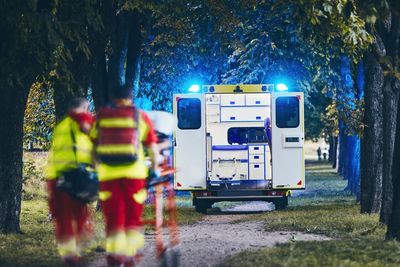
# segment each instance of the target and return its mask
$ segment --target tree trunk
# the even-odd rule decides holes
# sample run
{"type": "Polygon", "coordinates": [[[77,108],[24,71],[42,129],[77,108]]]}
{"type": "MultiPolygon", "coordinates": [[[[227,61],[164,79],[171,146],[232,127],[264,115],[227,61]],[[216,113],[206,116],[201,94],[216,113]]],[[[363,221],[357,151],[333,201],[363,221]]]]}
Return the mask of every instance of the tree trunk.
{"type": "Polygon", "coordinates": [[[347,138],[348,152],[348,162],[347,164],[348,168],[347,172],[348,178],[347,176],[348,183],[346,189],[350,191],[355,195],[357,196],[357,199],[359,199],[359,194],[360,188],[359,190],[360,182],[360,141],[358,136],[348,136],[347,138]]]}
{"type": "Polygon", "coordinates": [[[337,165],[338,146],[338,137],[336,136],[332,138],[333,142],[331,143],[333,143],[332,162],[332,168],[335,169],[336,169],[337,165]]]}
{"type": "Polygon", "coordinates": [[[109,102],[109,94],[107,84],[108,86],[107,77],[107,68],[105,54],[105,46],[101,46],[92,50],[94,55],[93,60],[93,67],[92,65],[93,70],[91,80],[91,84],[93,99],[96,112],[103,106],[109,102]]]}
{"type": "Polygon", "coordinates": [[[345,166],[346,149],[345,140],[344,127],[343,122],[339,121],[339,134],[338,139],[339,145],[338,164],[337,169],[338,167],[338,172],[341,176],[342,175],[344,174],[345,166]]]}
{"type": "Polygon", "coordinates": [[[397,90],[393,91],[391,86],[395,84],[394,83],[391,77],[386,77],[383,95],[384,102],[383,105],[383,166],[382,195],[382,207],[380,217],[380,221],[385,224],[388,224],[392,207],[393,190],[392,175],[393,155],[396,131],[397,119],[397,110],[399,94],[397,90]]]}
{"type": "Polygon", "coordinates": [[[383,151],[382,103],[383,101],[382,91],[383,83],[383,71],[375,55],[371,53],[367,53],[366,60],[366,73],[365,96],[365,108],[364,121],[365,127],[361,150],[361,196],[360,200],[362,213],[376,213],[380,212],[381,204],[383,167],[382,169],[383,151]]]}
{"type": "Polygon", "coordinates": [[[139,12],[135,10],[136,11],[122,12],[116,16],[116,28],[111,37],[112,52],[108,65],[108,86],[109,90],[116,90],[118,87],[123,86],[132,91],[132,95],[135,96],[138,92],[139,88],[141,51],[142,41],[141,33],[140,16],[139,12]]]}
{"type": "Polygon", "coordinates": [[[22,174],[23,164],[22,160],[23,152],[23,130],[24,112],[29,90],[25,88],[19,88],[3,87],[0,91],[2,102],[0,106],[0,137],[0,190],[0,233],[16,233],[20,232],[20,218],[22,186],[22,174]]]}
{"type": "Polygon", "coordinates": [[[72,60],[66,63],[67,69],[57,69],[58,75],[53,81],[54,91],[54,99],[56,115],[56,121],[58,122],[64,118],[68,112],[68,108],[69,102],[72,98],[77,97],[81,97],[85,98],[87,96],[88,90],[90,84],[91,72],[91,67],[90,62],[82,51],[76,51],[75,44],[69,42],[65,42],[65,46],[68,47],[72,54],[72,60]]]}
{"type": "Polygon", "coordinates": [[[133,92],[133,96],[136,97],[139,91],[140,71],[141,56],[142,40],[140,22],[140,16],[138,11],[133,11],[130,17],[130,25],[128,43],[127,60],[126,68],[125,83],[126,87],[131,89],[133,92]]]}
{"type": "Polygon", "coordinates": [[[333,136],[330,136],[328,140],[329,146],[329,151],[328,155],[329,153],[328,159],[329,163],[332,163],[333,161],[334,145],[334,140],[333,136]]]}
{"type": "MultiPolygon", "coordinates": [[[[393,159],[397,123],[399,115],[397,112],[399,103],[399,98],[400,82],[397,78],[390,74],[389,73],[385,79],[384,94],[384,134],[383,138],[384,142],[383,155],[383,191],[382,208],[380,216],[380,221],[388,225],[390,218],[393,205],[393,193],[394,195],[392,178],[393,159]]],[[[388,28],[383,27],[382,30],[381,35],[386,48],[386,55],[390,57],[392,66],[394,66],[393,71],[399,71],[399,60],[400,24],[400,18],[399,14],[393,13],[391,16],[391,26],[388,28]]]]}
{"type": "MultiPolygon", "coordinates": [[[[393,196],[392,207],[386,235],[387,239],[392,239],[394,238],[400,241],[400,163],[399,165],[400,159],[400,123],[397,123],[396,131],[395,144],[393,158],[393,162],[398,163],[392,165],[393,191],[393,196]]],[[[400,105],[397,105],[397,114],[400,115],[400,105]]]]}
{"type": "Polygon", "coordinates": [[[53,83],[54,89],[54,100],[56,116],[56,121],[58,122],[60,121],[67,115],[68,111],[69,100],[70,100],[75,97],[86,97],[87,93],[87,86],[86,89],[75,86],[74,86],[75,91],[70,88],[66,87],[66,83],[61,80],[56,79],[53,83]]]}

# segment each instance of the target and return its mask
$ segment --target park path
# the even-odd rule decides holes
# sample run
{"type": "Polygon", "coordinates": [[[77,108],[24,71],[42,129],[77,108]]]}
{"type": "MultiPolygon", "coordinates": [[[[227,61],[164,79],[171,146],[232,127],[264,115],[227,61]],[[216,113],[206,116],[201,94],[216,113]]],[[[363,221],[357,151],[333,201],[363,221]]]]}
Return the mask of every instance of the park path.
{"type": "MultiPolygon", "coordinates": [[[[240,221],[253,214],[261,212],[269,212],[273,210],[273,205],[262,202],[250,202],[236,205],[207,215],[200,221],[194,224],[181,226],[179,229],[180,233],[180,248],[181,256],[180,261],[182,267],[196,267],[217,266],[226,256],[238,253],[245,250],[257,249],[265,247],[272,247],[277,244],[294,241],[304,241],[315,240],[320,241],[330,239],[322,236],[297,232],[268,232],[264,230],[265,221],[240,221]]],[[[139,266],[146,267],[152,267],[159,266],[155,257],[154,238],[154,234],[150,232],[146,236],[146,244],[144,250],[145,256],[139,266]]],[[[99,267],[106,266],[102,254],[87,266],[94,267],[99,267]]]]}

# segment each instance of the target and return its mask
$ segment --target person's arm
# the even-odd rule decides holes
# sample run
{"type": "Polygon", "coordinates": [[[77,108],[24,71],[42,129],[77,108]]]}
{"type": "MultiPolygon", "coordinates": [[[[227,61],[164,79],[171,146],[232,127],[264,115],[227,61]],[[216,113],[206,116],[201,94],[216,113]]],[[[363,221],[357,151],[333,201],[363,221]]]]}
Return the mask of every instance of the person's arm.
{"type": "Polygon", "coordinates": [[[269,148],[270,148],[270,152],[271,158],[272,160],[272,140],[271,136],[272,138],[271,131],[271,122],[270,118],[266,118],[265,125],[264,123],[265,131],[266,135],[269,148]]]}
{"type": "Polygon", "coordinates": [[[153,123],[146,113],[142,112],[141,111],[142,117],[143,119],[146,124],[147,131],[143,141],[144,146],[147,148],[147,151],[150,158],[151,164],[151,170],[153,171],[157,171],[158,169],[158,160],[160,156],[159,153],[159,148],[157,144],[158,139],[154,129],[153,123]]]}
{"type": "Polygon", "coordinates": [[[159,153],[159,149],[157,144],[156,143],[152,143],[147,147],[149,156],[150,157],[151,165],[151,169],[154,171],[158,170],[158,165],[159,153]]]}

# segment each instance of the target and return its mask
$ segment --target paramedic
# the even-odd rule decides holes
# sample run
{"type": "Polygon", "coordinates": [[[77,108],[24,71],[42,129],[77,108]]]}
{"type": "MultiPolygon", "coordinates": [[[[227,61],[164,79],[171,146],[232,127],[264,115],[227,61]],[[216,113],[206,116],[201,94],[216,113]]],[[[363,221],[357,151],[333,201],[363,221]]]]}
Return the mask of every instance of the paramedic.
{"type": "Polygon", "coordinates": [[[94,140],[96,145],[96,155],[98,162],[97,167],[100,184],[99,198],[105,219],[107,264],[111,266],[133,266],[137,252],[144,246],[144,236],[141,231],[141,217],[143,210],[143,205],[147,197],[146,182],[149,172],[148,168],[145,162],[145,151],[146,147],[152,163],[150,173],[156,173],[157,141],[152,122],[145,113],[136,108],[132,103],[132,92],[124,87],[118,87],[113,92],[111,105],[103,107],[99,112],[96,125],[91,132],[91,136],[94,140]]]}
{"type": "Polygon", "coordinates": [[[265,132],[266,134],[267,140],[271,155],[271,161],[272,159],[272,146],[271,129],[271,121],[269,117],[268,116],[265,120],[264,125],[265,132]]]}
{"type": "Polygon", "coordinates": [[[69,113],[55,128],[46,172],[49,195],[49,209],[55,224],[55,232],[57,243],[58,252],[63,259],[67,266],[77,266],[79,263],[80,252],[79,251],[79,242],[90,233],[90,218],[87,205],[71,197],[67,192],[63,191],[57,187],[57,179],[61,176],[63,172],[75,168],[79,163],[92,164],[92,148],[93,146],[88,134],[94,119],[88,111],[88,102],[82,98],[73,98],[69,105],[69,113]]]}
{"type": "Polygon", "coordinates": [[[321,159],[321,155],[322,151],[320,147],[318,147],[317,152],[319,162],[321,159]]]}

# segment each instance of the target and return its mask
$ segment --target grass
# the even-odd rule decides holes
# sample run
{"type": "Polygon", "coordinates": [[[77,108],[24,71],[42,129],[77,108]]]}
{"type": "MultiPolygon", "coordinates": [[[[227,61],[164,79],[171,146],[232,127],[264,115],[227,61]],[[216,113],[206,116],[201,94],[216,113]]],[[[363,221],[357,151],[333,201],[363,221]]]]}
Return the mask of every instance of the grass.
{"type": "MultiPolygon", "coordinates": [[[[0,235],[0,266],[21,267],[42,267],[63,266],[56,251],[56,244],[54,240],[54,227],[48,216],[47,195],[45,188],[45,182],[43,174],[43,168],[46,161],[44,153],[38,153],[32,154],[30,153],[24,156],[24,175],[23,198],[21,212],[21,228],[22,234],[0,235]]],[[[101,212],[93,212],[94,216],[94,235],[83,254],[89,257],[93,256],[97,251],[104,251],[104,241],[103,220],[101,212]]],[[[177,199],[178,207],[177,215],[179,224],[190,224],[199,220],[202,216],[194,211],[190,206],[187,198],[181,197],[177,199]]],[[[150,208],[146,207],[145,212],[145,216],[152,217],[152,212],[150,208]]]]}
{"type": "Polygon", "coordinates": [[[332,171],[326,163],[318,162],[307,166],[306,173],[306,182],[307,190],[291,199],[288,210],[271,212],[253,216],[245,220],[264,220],[266,231],[298,231],[307,233],[320,234],[327,236],[333,239],[321,242],[311,241],[294,241],[271,248],[243,252],[225,259],[221,266],[278,266],[292,267],[342,266],[361,267],[400,266],[400,243],[393,241],[384,241],[386,227],[379,223],[378,215],[370,215],[360,214],[360,206],[354,201],[355,197],[344,190],[346,183],[343,179],[332,171]]]}

